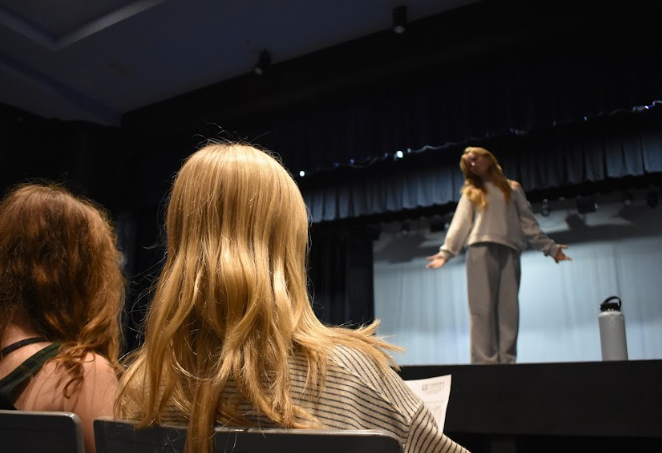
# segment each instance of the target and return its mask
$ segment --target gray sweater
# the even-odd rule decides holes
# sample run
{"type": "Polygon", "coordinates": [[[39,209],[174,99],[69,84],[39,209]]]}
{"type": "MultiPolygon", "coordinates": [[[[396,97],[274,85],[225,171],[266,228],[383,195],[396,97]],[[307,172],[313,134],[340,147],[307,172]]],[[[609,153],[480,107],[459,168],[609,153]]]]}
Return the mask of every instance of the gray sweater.
{"type": "Polygon", "coordinates": [[[446,260],[450,259],[459,253],[463,247],[479,243],[489,242],[501,244],[521,252],[529,245],[536,250],[542,251],[546,255],[555,256],[559,249],[558,245],[543,232],[534,216],[530,206],[521,187],[518,183],[513,186],[510,202],[506,204],[504,196],[500,189],[490,182],[486,182],[487,207],[483,209],[476,208],[469,199],[462,195],[460,199],[444,242],[440,249],[446,260]]]}

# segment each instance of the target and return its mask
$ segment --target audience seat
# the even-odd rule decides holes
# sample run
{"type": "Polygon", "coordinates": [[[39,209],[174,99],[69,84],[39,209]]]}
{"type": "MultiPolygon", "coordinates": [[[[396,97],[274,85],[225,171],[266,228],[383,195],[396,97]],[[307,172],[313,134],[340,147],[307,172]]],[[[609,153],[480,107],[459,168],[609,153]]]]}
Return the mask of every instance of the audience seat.
{"type": "Polygon", "coordinates": [[[82,422],[76,414],[69,412],[48,412],[5,410],[0,410],[0,452],[5,453],[84,453],[82,422]]]}
{"type": "MultiPolygon", "coordinates": [[[[379,430],[304,430],[241,428],[217,427],[215,434],[215,452],[222,453],[377,453],[402,453],[403,449],[399,439],[393,434],[379,430]]],[[[184,451],[187,427],[174,425],[166,426],[153,426],[143,429],[137,429],[131,421],[121,421],[103,418],[95,420],[94,428],[97,453],[179,453],[184,451]]]]}

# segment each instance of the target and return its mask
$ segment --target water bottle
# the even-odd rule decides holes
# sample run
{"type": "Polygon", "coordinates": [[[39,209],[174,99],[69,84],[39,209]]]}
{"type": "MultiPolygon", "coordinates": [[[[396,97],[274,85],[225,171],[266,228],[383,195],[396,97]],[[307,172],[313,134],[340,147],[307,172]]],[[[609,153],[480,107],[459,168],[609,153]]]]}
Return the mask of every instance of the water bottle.
{"type": "Polygon", "coordinates": [[[600,306],[601,313],[598,315],[602,357],[602,361],[628,360],[624,315],[621,311],[621,299],[615,295],[606,299],[600,306]]]}

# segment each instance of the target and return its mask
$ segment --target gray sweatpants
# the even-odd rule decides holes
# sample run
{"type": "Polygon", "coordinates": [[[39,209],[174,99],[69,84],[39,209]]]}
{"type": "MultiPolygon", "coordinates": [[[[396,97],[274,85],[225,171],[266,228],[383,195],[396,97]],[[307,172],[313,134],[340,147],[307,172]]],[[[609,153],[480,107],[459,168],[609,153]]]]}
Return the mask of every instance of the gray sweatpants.
{"type": "Polygon", "coordinates": [[[518,296],[521,274],[520,253],[512,248],[495,243],[479,243],[468,247],[466,259],[469,310],[470,314],[471,356],[471,363],[512,363],[516,362],[519,316],[519,307],[518,296]]]}

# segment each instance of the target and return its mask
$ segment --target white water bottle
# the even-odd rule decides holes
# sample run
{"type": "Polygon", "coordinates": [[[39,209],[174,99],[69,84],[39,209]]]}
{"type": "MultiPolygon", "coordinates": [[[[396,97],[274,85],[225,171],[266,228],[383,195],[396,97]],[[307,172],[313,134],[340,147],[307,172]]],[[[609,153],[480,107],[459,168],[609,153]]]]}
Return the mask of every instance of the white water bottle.
{"type": "Polygon", "coordinates": [[[606,299],[600,306],[601,312],[598,317],[600,334],[602,358],[603,361],[628,360],[627,346],[624,315],[621,311],[621,299],[615,295],[606,299]]]}

